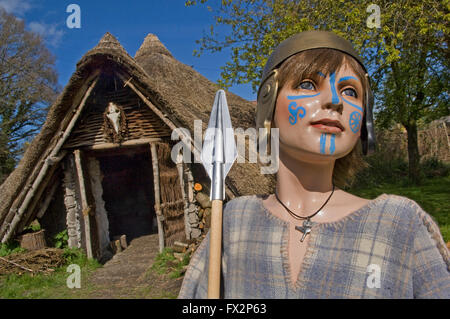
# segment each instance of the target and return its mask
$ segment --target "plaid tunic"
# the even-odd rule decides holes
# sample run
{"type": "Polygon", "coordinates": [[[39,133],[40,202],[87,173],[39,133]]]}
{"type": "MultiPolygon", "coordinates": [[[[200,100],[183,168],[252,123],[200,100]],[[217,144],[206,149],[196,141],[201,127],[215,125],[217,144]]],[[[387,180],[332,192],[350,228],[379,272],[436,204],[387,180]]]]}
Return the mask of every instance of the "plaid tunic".
{"type": "MultiPolygon", "coordinates": [[[[450,268],[449,253],[437,226],[428,214],[423,211],[417,203],[404,197],[383,194],[363,207],[336,222],[322,223],[315,224],[311,231],[307,250],[303,260],[297,282],[293,285],[290,278],[287,250],[289,230],[288,223],[274,216],[263,206],[261,197],[255,196],[240,197],[227,203],[223,216],[222,297],[227,298],[431,298],[450,298],[450,268]]],[[[193,256],[183,282],[178,298],[207,298],[207,290],[209,239],[208,235],[193,256]]]]}

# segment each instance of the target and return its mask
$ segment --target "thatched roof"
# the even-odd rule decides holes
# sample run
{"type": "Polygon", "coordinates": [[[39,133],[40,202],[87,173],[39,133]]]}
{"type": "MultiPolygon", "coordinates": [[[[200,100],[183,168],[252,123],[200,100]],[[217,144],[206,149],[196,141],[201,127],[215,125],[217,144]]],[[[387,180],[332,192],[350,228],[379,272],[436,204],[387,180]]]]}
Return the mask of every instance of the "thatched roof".
{"type": "MultiPolygon", "coordinates": [[[[164,46],[155,35],[150,34],[146,38],[144,43],[135,55],[135,60],[148,73],[151,86],[168,102],[160,106],[169,112],[184,127],[189,128],[193,132],[195,118],[202,120],[204,130],[207,126],[215,94],[220,87],[212,82],[190,67],[173,58],[164,46]]],[[[244,164],[235,164],[230,172],[228,185],[233,188],[240,195],[257,193],[262,194],[271,192],[273,185],[273,179],[268,176],[261,175],[259,165],[246,163],[244,164]]],[[[251,102],[244,99],[228,91],[226,94],[233,127],[246,129],[250,127],[255,127],[255,105],[251,102]]]]}
{"type": "MultiPolygon", "coordinates": [[[[194,119],[201,119],[205,130],[207,125],[215,94],[219,87],[188,66],[176,60],[155,35],[148,35],[133,59],[110,33],[106,33],[96,46],[85,54],[77,64],[76,69],[65,88],[51,107],[43,127],[29,146],[17,167],[0,187],[0,240],[4,235],[7,227],[30,188],[45,160],[57,143],[58,139],[65,130],[72,115],[73,108],[77,106],[88,87],[87,79],[92,79],[95,71],[117,68],[129,76],[142,93],[171,121],[177,126],[188,128],[193,135],[194,119]]],[[[227,187],[236,195],[271,193],[274,183],[273,176],[261,175],[258,164],[234,164],[227,180],[227,187]]],[[[254,104],[227,91],[227,98],[233,125],[242,128],[254,127],[254,104]]]]}
{"type": "Polygon", "coordinates": [[[166,47],[162,44],[157,36],[153,34],[148,34],[144,40],[140,47],[136,53],[134,59],[135,57],[136,61],[142,58],[143,60],[147,55],[156,54],[165,55],[172,58],[174,57],[172,55],[166,47]]]}

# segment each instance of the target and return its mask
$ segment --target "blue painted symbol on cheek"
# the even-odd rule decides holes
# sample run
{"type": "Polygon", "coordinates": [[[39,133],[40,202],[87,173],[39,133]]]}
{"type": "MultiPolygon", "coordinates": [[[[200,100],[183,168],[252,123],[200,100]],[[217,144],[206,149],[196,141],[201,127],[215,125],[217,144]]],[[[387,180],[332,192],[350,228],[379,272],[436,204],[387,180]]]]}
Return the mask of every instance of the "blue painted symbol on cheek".
{"type": "Polygon", "coordinates": [[[335,150],[335,134],[332,134],[330,140],[330,149],[329,147],[330,154],[333,154],[335,150]]]}
{"type": "Polygon", "coordinates": [[[361,124],[361,113],[356,111],[350,114],[349,124],[351,129],[353,133],[357,133],[359,131],[361,124]]]}
{"type": "Polygon", "coordinates": [[[295,125],[297,122],[297,115],[299,118],[303,118],[305,116],[306,112],[305,108],[301,107],[300,105],[298,108],[296,102],[291,102],[288,107],[289,111],[291,115],[289,117],[289,121],[291,125],[295,125]]]}
{"type": "Polygon", "coordinates": [[[335,85],[335,74],[333,71],[330,75],[330,84],[332,95],[332,104],[339,104],[339,97],[338,97],[335,85]]]}

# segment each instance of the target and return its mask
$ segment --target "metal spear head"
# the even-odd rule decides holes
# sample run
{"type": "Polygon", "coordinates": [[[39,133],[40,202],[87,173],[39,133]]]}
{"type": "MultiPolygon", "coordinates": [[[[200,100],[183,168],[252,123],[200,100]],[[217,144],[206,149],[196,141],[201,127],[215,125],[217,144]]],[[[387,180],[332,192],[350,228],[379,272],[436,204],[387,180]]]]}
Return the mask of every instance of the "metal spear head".
{"type": "Polygon", "coordinates": [[[231,120],[224,90],[218,90],[216,94],[207,129],[205,135],[201,157],[203,165],[211,180],[211,200],[218,199],[223,200],[225,197],[225,178],[237,157],[237,152],[231,120]]]}

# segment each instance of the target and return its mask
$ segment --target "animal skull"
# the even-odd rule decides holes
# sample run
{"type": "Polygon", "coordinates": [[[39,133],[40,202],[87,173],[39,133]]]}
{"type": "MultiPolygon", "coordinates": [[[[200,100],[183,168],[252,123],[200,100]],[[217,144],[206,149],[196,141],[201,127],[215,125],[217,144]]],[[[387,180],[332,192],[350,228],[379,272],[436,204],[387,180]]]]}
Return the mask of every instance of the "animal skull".
{"type": "Polygon", "coordinates": [[[121,118],[120,110],[117,106],[117,105],[112,102],[109,102],[107,109],[107,113],[106,115],[107,117],[110,121],[113,126],[114,130],[115,130],[116,134],[119,134],[119,130],[121,118]]]}

